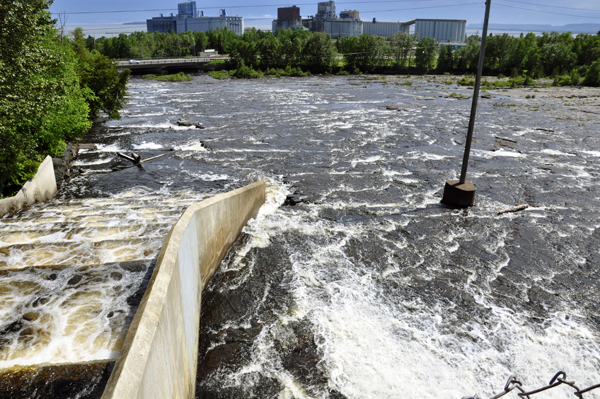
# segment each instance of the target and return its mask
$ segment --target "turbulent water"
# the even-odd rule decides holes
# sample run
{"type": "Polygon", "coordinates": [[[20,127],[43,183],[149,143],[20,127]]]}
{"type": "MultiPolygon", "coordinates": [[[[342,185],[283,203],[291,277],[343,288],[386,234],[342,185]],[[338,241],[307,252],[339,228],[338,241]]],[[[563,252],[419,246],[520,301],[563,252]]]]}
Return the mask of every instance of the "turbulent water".
{"type": "MultiPolygon", "coordinates": [[[[476,206],[463,211],[440,205],[445,180],[458,178],[471,102],[449,97],[449,93],[469,94],[469,90],[413,79],[412,86],[402,85],[406,78],[315,77],[282,79],[218,81],[198,75],[189,83],[162,83],[132,78],[129,103],[120,121],[111,121],[87,137],[100,147],[80,154],[79,167],[93,172],[74,178],[61,193],[62,199],[118,196],[135,189],[134,200],[150,193],[166,198],[187,191],[190,197],[224,192],[264,178],[268,185],[267,204],[245,230],[204,293],[197,389],[198,398],[456,398],[477,394],[486,397],[502,391],[507,378],[514,373],[529,390],[545,385],[559,369],[583,388],[600,382],[600,329],[598,276],[600,143],[597,124],[556,118],[568,109],[564,106],[523,107],[523,99],[496,94],[480,102],[468,179],[477,186],[476,206]],[[116,151],[141,152],[147,157],[163,153],[166,146],[177,152],[135,168],[116,156],[116,151]],[[176,127],[176,121],[183,117],[204,123],[205,131],[176,127]],[[498,211],[526,203],[529,209],[497,216],[498,211]],[[496,141],[497,135],[517,142],[496,141]]],[[[546,398],[565,398],[573,390],[561,386],[545,393],[546,398]]]]}

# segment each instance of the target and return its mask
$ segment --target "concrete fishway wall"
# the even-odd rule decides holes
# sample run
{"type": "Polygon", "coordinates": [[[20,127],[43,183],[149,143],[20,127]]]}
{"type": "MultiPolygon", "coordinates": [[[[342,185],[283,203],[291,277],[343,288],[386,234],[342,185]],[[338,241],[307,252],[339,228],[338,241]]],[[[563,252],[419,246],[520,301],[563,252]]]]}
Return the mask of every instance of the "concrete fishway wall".
{"type": "Polygon", "coordinates": [[[265,200],[265,183],[261,181],[228,193],[222,194],[189,207],[169,233],[160,253],[149,285],[128,331],[123,349],[103,394],[102,399],[122,399],[137,398],[141,399],[194,398],[195,394],[201,294],[227,252],[249,219],[255,216],[265,200]]]}
{"type": "Polygon", "coordinates": [[[9,212],[15,212],[25,207],[48,200],[54,197],[57,189],[52,158],[48,155],[40,165],[34,178],[26,183],[16,195],[12,197],[0,200],[0,217],[9,212]]]}

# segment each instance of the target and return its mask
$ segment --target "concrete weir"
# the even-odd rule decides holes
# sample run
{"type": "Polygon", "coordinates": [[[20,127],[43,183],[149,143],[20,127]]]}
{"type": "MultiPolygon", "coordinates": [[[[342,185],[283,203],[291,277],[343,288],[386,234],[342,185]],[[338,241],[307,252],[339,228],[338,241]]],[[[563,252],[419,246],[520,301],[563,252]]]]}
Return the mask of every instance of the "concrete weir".
{"type": "Polygon", "coordinates": [[[217,196],[190,206],[169,233],[160,252],[153,274],[145,294],[128,331],[123,348],[101,399],[152,398],[195,398],[198,341],[200,317],[201,294],[227,252],[249,219],[255,216],[265,200],[265,183],[261,181],[234,191],[217,196]]]}
{"type": "Polygon", "coordinates": [[[57,186],[54,173],[52,158],[48,155],[40,165],[34,178],[26,183],[16,195],[12,197],[0,200],[0,217],[9,212],[15,212],[25,207],[48,200],[54,197],[57,190],[57,186]]]}

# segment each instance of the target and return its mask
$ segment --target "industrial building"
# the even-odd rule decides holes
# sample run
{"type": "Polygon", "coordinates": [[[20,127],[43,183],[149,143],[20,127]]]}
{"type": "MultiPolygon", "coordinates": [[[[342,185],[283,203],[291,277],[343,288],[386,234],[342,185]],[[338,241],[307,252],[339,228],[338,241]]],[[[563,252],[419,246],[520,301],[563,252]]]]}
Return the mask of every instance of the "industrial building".
{"type": "Polygon", "coordinates": [[[326,2],[319,2],[318,5],[318,11],[316,15],[315,14],[315,18],[326,19],[335,19],[337,18],[336,13],[335,2],[333,1],[328,1],[326,2]]]}
{"type": "Polygon", "coordinates": [[[359,37],[363,32],[363,25],[362,21],[353,19],[325,19],[324,22],[324,32],[329,34],[332,38],[349,37],[359,37]]]}
{"type": "Polygon", "coordinates": [[[410,28],[414,24],[414,32],[420,38],[427,37],[432,38],[440,42],[465,43],[466,20],[418,19],[407,22],[380,22],[373,18],[372,22],[361,21],[358,10],[345,10],[340,12],[339,19],[336,15],[335,1],[318,2],[317,14],[302,20],[300,10],[297,6],[278,8],[278,19],[273,22],[273,34],[278,29],[297,29],[301,25],[312,32],[324,32],[330,34],[332,38],[347,37],[359,37],[362,33],[384,37],[390,37],[399,32],[410,33],[410,28]]]}
{"type": "Polygon", "coordinates": [[[345,10],[341,12],[340,13],[340,18],[343,19],[360,19],[359,12],[360,11],[354,10],[345,10]]]}
{"type": "MultiPolygon", "coordinates": [[[[300,23],[304,28],[314,32],[324,32],[330,34],[332,38],[347,37],[359,37],[362,33],[362,21],[360,21],[358,10],[346,10],[340,13],[340,18],[337,17],[335,4],[334,0],[333,1],[319,2],[316,15],[304,19],[300,19],[300,23]]],[[[294,13],[297,8],[299,17],[299,10],[296,6],[278,9],[278,19],[273,22],[273,33],[278,29],[283,29],[284,26],[291,24],[296,28],[295,20],[290,17],[290,9],[294,8],[294,13]]],[[[297,14],[293,14],[294,18],[297,14]]]]}
{"type": "Polygon", "coordinates": [[[393,36],[396,32],[404,32],[409,33],[410,29],[410,24],[406,23],[398,22],[381,22],[376,20],[376,18],[373,18],[373,21],[363,21],[363,33],[373,35],[384,37],[389,37],[393,36]]]}
{"type": "Polygon", "coordinates": [[[170,31],[177,33],[189,31],[200,31],[207,32],[213,30],[226,28],[234,32],[238,35],[242,35],[244,31],[244,24],[243,17],[236,17],[228,16],[224,9],[220,10],[219,16],[212,17],[210,16],[204,16],[203,12],[197,10],[195,1],[184,2],[178,4],[178,13],[175,17],[172,13],[166,17],[163,15],[147,20],[147,31],[151,33],[157,31],[166,33],[170,31]]]}
{"type": "Polygon", "coordinates": [[[278,8],[278,19],[272,22],[272,32],[275,33],[279,28],[280,30],[287,29],[293,29],[291,30],[302,28],[302,22],[300,14],[300,8],[295,6],[288,7],[278,8]]]}
{"type": "Polygon", "coordinates": [[[431,19],[417,19],[406,24],[415,23],[415,32],[419,39],[425,37],[432,38],[440,42],[463,43],[466,39],[466,20],[453,20],[431,19]]]}

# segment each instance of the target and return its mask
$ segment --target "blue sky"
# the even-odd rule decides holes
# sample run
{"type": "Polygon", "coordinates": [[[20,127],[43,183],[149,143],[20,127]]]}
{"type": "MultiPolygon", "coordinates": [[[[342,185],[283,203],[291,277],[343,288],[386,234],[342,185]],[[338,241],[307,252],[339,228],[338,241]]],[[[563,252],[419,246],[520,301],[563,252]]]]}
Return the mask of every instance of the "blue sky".
{"type": "MultiPolygon", "coordinates": [[[[358,10],[362,20],[371,20],[375,17],[380,21],[408,21],[418,18],[466,19],[468,24],[482,24],[485,7],[485,0],[432,0],[366,1],[350,0],[348,1],[336,1],[336,9],[338,13],[345,9],[358,10]]],[[[561,25],[573,23],[600,23],[600,2],[596,0],[492,0],[490,23],[517,23],[561,25]]],[[[83,26],[91,24],[107,24],[143,21],[161,13],[176,12],[178,0],[104,0],[100,2],[93,2],[77,0],[56,0],[49,10],[55,14],[65,12],[68,18],[67,22],[69,26],[83,26]],[[76,14],[82,12],[97,12],[90,14],[76,14]],[[134,10],[153,10],[129,12],[134,10]]],[[[299,0],[295,3],[286,3],[282,0],[257,0],[253,2],[234,0],[220,0],[219,2],[195,1],[199,10],[204,10],[205,15],[218,15],[218,8],[225,8],[229,15],[237,15],[245,17],[245,27],[255,26],[264,29],[270,28],[271,22],[276,16],[278,7],[297,5],[303,17],[316,14],[318,1],[299,0]]]]}

